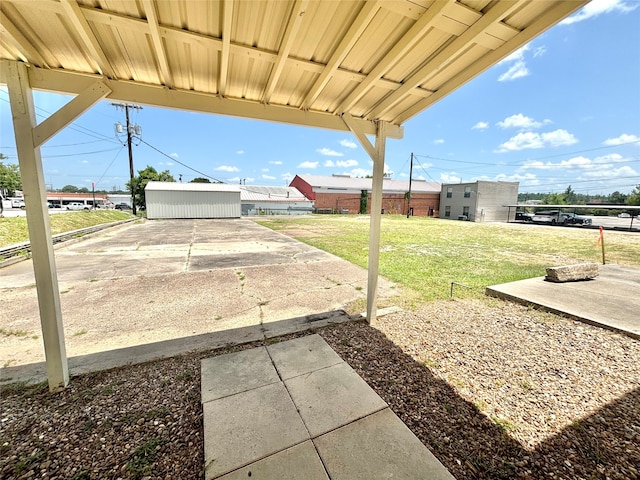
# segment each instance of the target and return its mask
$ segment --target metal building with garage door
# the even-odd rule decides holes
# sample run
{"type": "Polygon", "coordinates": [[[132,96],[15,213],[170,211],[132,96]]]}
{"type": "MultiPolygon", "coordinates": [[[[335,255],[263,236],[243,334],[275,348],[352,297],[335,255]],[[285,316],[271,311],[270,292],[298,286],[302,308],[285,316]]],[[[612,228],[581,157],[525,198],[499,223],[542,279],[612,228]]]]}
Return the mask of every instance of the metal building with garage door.
{"type": "Polygon", "coordinates": [[[147,215],[148,219],[208,218],[239,218],[241,214],[240,189],[239,185],[198,183],[156,182],[151,181],[146,185],[145,192],[147,215]]]}

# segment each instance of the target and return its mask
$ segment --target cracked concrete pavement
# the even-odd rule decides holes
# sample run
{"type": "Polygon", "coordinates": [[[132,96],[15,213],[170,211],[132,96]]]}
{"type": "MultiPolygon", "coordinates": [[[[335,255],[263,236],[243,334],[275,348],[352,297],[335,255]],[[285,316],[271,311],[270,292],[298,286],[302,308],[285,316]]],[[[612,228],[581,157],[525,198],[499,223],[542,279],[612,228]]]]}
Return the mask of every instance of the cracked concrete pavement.
{"type": "MultiPolygon", "coordinates": [[[[68,357],[272,322],[345,309],[355,301],[366,296],[367,270],[257,224],[249,219],[219,220],[176,220],[148,221],[108,230],[89,238],[55,250],[68,357]]],[[[2,300],[0,323],[5,330],[0,339],[0,366],[12,366],[44,361],[44,354],[32,262],[26,261],[0,269],[0,293],[2,300]]],[[[395,294],[394,285],[380,278],[379,301],[395,294]]]]}

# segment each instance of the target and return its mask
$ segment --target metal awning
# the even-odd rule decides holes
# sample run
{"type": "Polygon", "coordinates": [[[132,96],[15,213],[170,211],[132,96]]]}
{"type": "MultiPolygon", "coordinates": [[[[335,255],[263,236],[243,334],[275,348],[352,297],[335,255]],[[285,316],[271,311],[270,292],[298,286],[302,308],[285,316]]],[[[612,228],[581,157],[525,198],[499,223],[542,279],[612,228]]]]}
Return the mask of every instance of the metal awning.
{"type": "Polygon", "coordinates": [[[55,264],[51,247],[48,215],[43,207],[45,195],[40,146],[93,105],[103,99],[353,132],[374,162],[367,312],[369,320],[375,315],[381,196],[386,138],[403,138],[402,124],[507,56],[583,5],[588,0],[377,0],[216,0],[3,0],[0,4],[0,83],[8,85],[26,202],[50,384],[52,390],[68,382],[55,264]],[[74,99],[39,125],[33,109],[32,88],[74,95],[74,99]],[[373,145],[366,135],[376,136],[373,145]]]}

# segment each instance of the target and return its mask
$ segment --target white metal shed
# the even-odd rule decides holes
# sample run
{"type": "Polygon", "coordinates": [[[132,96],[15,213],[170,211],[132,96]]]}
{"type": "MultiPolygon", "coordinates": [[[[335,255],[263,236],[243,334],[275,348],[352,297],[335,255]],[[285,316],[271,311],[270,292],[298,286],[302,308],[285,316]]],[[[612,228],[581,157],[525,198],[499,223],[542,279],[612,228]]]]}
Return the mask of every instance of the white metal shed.
{"type": "Polygon", "coordinates": [[[210,218],[239,218],[241,214],[240,197],[240,189],[239,185],[198,183],[158,182],[152,181],[145,186],[145,193],[147,213],[147,219],[210,218]]]}

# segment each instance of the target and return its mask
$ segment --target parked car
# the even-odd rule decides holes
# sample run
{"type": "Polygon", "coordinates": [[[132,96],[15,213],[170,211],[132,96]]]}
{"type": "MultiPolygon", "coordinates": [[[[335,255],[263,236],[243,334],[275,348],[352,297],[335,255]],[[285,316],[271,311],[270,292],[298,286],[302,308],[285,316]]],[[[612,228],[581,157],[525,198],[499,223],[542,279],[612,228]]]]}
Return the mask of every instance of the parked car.
{"type": "Polygon", "coordinates": [[[517,220],[527,222],[533,222],[532,218],[534,214],[530,213],[522,212],[516,212],[515,215],[515,220],[517,220]]]}
{"type": "Polygon", "coordinates": [[[12,208],[16,208],[25,209],[26,207],[25,203],[23,199],[12,199],[11,204],[12,208]]]}
{"type": "Polygon", "coordinates": [[[575,213],[569,213],[561,212],[560,215],[561,223],[564,225],[570,224],[575,225],[577,224],[582,225],[592,225],[592,219],[574,214],[575,213]]]}
{"type": "Polygon", "coordinates": [[[536,223],[546,223],[554,225],[560,222],[560,212],[557,210],[552,210],[550,211],[540,211],[535,213],[532,217],[532,221],[536,223]]]}
{"type": "Polygon", "coordinates": [[[117,203],[114,208],[118,210],[130,210],[132,209],[131,206],[126,203],[117,203]]]}
{"type": "Polygon", "coordinates": [[[89,209],[89,207],[79,202],[70,202],[70,203],[66,205],[66,209],[69,210],[80,210],[89,209]]]}
{"type": "Polygon", "coordinates": [[[628,213],[620,213],[618,216],[618,218],[629,218],[632,216],[628,213]]]}

